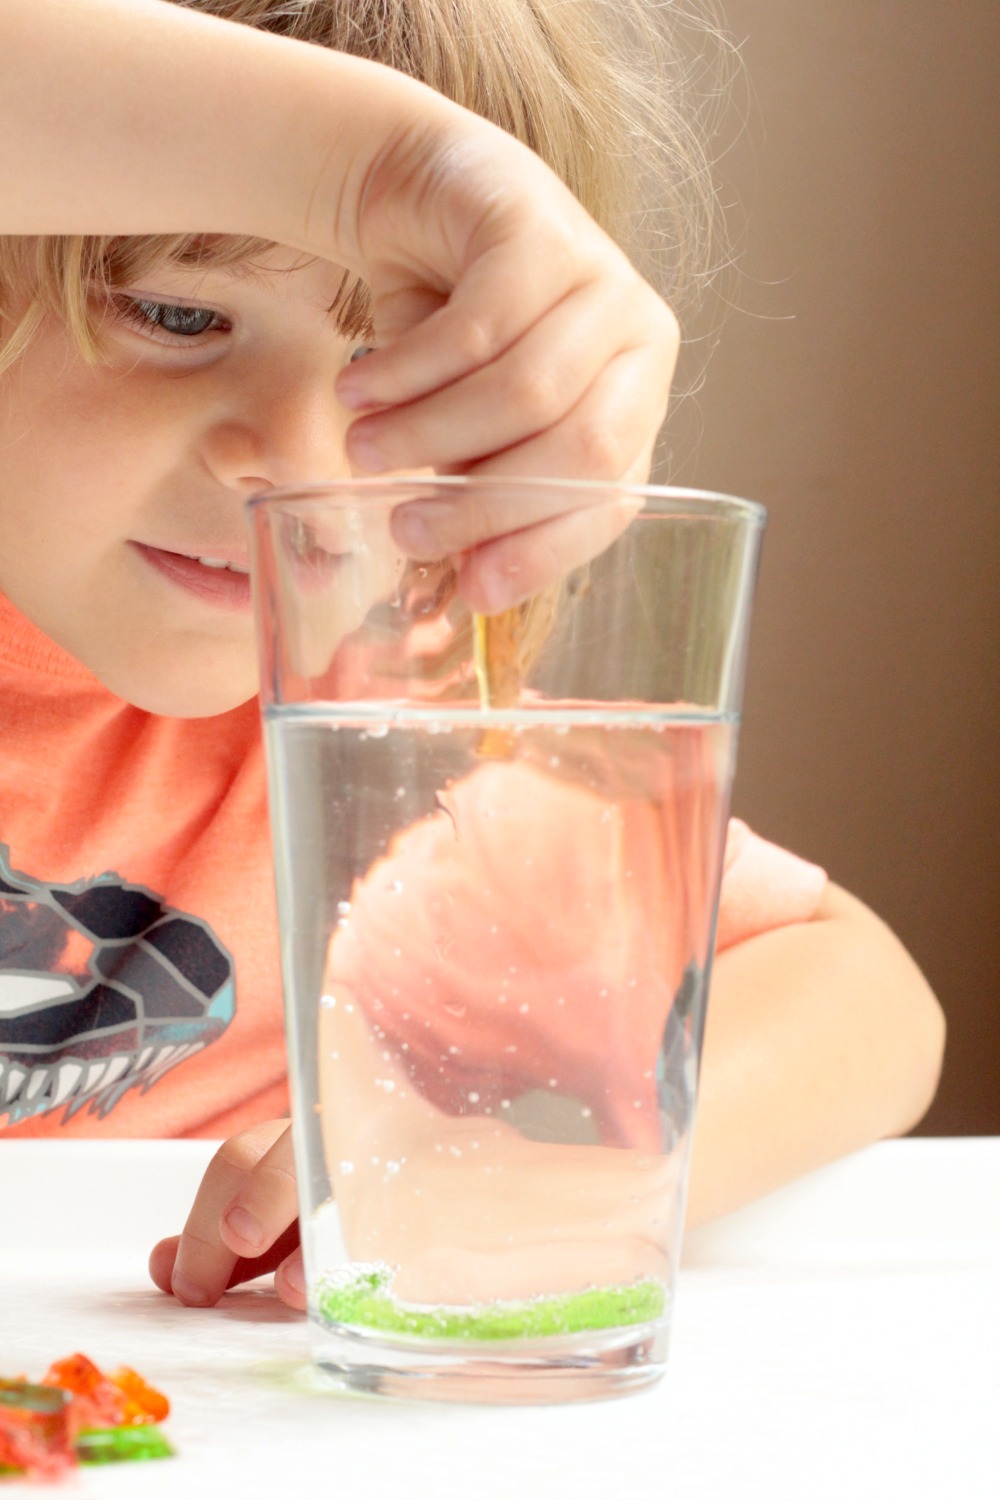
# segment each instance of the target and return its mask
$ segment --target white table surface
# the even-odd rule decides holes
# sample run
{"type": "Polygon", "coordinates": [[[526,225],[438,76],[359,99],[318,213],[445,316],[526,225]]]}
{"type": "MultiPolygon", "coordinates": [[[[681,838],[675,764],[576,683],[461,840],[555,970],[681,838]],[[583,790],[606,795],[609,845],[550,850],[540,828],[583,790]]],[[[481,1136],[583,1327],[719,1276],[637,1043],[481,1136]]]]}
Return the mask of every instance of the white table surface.
{"type": "Polygon", "coordinates": [[[310,1391],[304,1324],[260,1286],[228,1294],[215,1310],[187,1310],[155,1290],[146,1278],[145,1260],[152,1241],[179,1228],[212,1147],[204,1142],[6,1143],[0,1152],[0,1374],[40,1375],[51,1359],[80,1348],[102,1365],[132,1364],[168,1393],[174,1406],[166,1428],[180,1455],[175,1460],[84,1471],[59,1488],[5,1482],[2,1497],[64,1493],[85,1500],[211,1500],[565,1500],[950,1500],[997,1500],[1000,1495],[1000,1137],[881,1143],[688,1237],[667,1377],[650,1391],[612,1402],[517,1410],[399,1402],[310,1391]]]}

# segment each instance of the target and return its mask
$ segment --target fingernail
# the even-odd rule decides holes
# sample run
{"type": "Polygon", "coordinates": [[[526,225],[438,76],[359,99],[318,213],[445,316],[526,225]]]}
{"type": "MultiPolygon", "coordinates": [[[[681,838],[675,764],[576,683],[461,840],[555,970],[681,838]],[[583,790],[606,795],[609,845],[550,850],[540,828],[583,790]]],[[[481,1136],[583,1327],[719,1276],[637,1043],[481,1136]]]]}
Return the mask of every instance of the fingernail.
{"type": "Polygon", "coordinates": [[[206,1290],[199,1285],[181,1276],[174,1275],[171,1281],[171,1290],[174,1296],[183,1303],[190,1306],[208,1306],[211,1300],[206,1290]]]}
{"type": "Polygon", "coordinates": [[[393,515],[392,526],[393,536],[399,545],[406,551],[418,557],[433,554],[439,550],[438,545],[430,529],[421,517],[408,510],[400,510],[393,515]]]}
{"type": "Polygon", "coordinates": [[[351,460],[368,473],[379,473],[385,471],[388,466],[375,441],[364,431],[358,432],[353,427],[348,433],[348,444],[351,460]]]}
{"type": "Polygon", "coordinates": [[[303,1263],[299,1256],[295,1255],[283,1264],[283,1274],[289,1286],[296,1292],[301,1294],[305,1293],[305,1283],[303,1263]]]}
{"type": "Polygon", "coordinates": [[[345,374],[338,379],[336,389],[337,397],[341,404],[350,410],[359,411],[372,407],[376,404],[367,393],[363,386],[348,378],[345,374]]]}
{"type": "Polygon", "coordinates": [[[475,592],[476,600],[475,606],[481,614],[489,614],[498,613],[513,606],[518,597],[516,578],[511,576],[510,570],[497,571],[493,569],[482,568],[477,576],[475,592]]]}
{"type": "Polygon", "coordinates": [[[235,1205],[224,1216],[224,1222],[233,1235],[250,1246],[257,1248],[263,1243],[264,1235],[262,1227],[257,1219],[244,1208],[235,1205]]]}

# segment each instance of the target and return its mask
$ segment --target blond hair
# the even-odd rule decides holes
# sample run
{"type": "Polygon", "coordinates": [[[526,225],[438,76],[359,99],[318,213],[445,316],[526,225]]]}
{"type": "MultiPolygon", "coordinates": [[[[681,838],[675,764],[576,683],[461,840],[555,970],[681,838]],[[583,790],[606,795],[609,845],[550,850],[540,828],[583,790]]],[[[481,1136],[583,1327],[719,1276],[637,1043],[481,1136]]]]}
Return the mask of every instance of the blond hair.
{"type": "MultiPolygon", "coordinates": [[[[706,52],[690,46],[692,32],[718,37],[717,29],[677,7],[648,0],[172,0],[193,10],[380,62],[416,77],[447,97],[505,129],[528,145],[562,178],[599,224],[629,250],[675,307],[696,291],[709,266],[715,206],[702,111],[716,93],[697,79],[706,52]]],[[[189,235],[0,237],[0,369],[16,360],[47,313],[60,316],[87,357],[99,357],[92,292],[132,285],[153,265],[165,261],[200,266],[243,263],[265,247],[260,239],[189,235]]],[[[364,286],[344,283],[336,307],[339,329],[350,338],[370,331],[370,303],[364,286]]]]}

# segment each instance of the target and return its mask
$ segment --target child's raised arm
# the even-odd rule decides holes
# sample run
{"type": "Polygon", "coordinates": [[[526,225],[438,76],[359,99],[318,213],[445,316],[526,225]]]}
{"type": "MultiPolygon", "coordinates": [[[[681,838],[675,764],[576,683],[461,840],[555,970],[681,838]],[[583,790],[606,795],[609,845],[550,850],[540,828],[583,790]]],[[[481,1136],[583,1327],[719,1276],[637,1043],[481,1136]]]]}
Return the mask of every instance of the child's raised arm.
{"type": "MultiPolygon", "coordinates": [[[[0,0],[0,48],[6,79],[0,102],[0,233],[17,235],[215,232],[260,236],[331,260],[362,276],[373,293],[376,353],[342,371],[336,394],[361,417],[350,428],[347,451],[359,470],[420,468],[644,481],[666,406],[678,345],[677,320],[538,157],[503,132],[393,69],[149,0],[0,0]]],[[[603,548],[627,515],[539,516],[540,525],[518,538],[476,535],[463,505],[411,508],[399,543],[421,558],[475,548],[463,589],[474,606],[493,610],[531,593],[565,567],[603,548]]]]}

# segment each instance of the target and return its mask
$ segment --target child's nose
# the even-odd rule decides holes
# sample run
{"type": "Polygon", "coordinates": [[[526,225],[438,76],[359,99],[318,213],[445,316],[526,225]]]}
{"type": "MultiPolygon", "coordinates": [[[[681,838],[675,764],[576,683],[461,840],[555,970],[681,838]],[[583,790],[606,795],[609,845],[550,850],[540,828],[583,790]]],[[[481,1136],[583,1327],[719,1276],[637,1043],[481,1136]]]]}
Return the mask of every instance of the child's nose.
{"type": "Polygon", "coordinates": [[[263,381],[234,408],[214,421],[204,437],[202,448],[207,466],[218,481],[243,496],[281,486],[351,477],[345,449],[345,435],[351,416],[335,399],[332,376],[301,376],[295,379],[275,372],[269,380],[263,381]]]}

